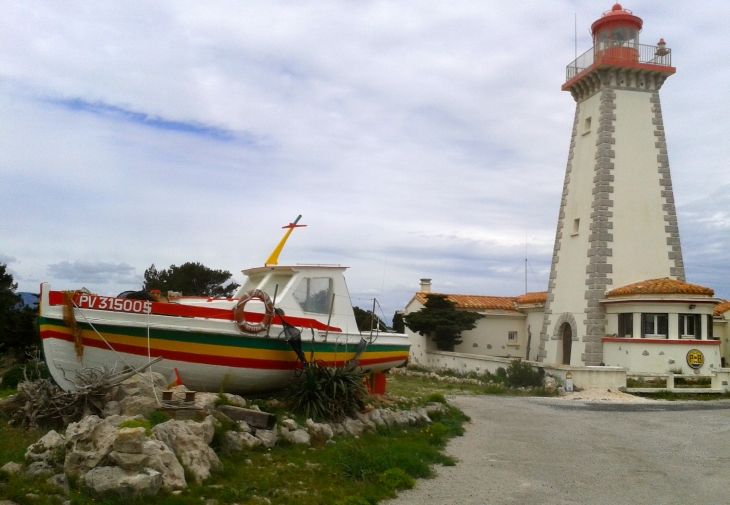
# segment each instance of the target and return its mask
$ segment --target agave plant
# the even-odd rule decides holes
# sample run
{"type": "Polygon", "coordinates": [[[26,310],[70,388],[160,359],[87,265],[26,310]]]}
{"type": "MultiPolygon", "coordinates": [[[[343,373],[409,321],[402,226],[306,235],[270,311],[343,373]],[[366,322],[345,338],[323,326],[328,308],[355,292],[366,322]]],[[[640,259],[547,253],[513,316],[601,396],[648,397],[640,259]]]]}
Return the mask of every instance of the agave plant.
{"type": "Polygon", "coordinates": [[[287,391],[286,399],[293,412],[318,421],[338,421],[359,411],[364,407],[364,401],[368,394],[364,382],[366,374],[353,364],[349,363],[341,367],[333,367],[314,362],[303,364],[302,373],[291,383],[287,391]]]}

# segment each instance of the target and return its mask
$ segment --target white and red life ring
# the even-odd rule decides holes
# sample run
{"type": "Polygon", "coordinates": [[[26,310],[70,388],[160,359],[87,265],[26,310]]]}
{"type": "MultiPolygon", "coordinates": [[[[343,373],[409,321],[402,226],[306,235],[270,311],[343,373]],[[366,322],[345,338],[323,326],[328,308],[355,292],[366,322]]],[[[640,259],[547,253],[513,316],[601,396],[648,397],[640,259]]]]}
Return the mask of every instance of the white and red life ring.
{"type": "Polygon", "coordinates": [[[260,289],[256,289],[247,292],[240,298],[234,310],[234,319],[239,330],[245,333],[252,334],[256,334],[268,328],[272,321],[274,312],[274,306],[268,294],[260,289]],[[257,323],[251,323],[245,319],[244,306],[252,299],[256,299],[261,300],[264,304],[265,310],[263,319],[257,323]]]}

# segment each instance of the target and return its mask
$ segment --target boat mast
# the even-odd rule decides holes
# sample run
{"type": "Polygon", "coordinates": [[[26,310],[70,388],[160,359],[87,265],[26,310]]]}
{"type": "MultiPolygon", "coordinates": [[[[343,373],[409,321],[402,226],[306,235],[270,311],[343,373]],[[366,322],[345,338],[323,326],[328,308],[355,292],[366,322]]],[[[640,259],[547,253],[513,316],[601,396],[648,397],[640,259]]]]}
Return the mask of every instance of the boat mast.
{"type": "Polygon", "coordinates": [[[288,229],[287,231],[265,263],[265,266],[274,265],[278,265],[278,258],[283,248],[292,232],[294,228],[301,227],[305,227],[308,225],[298,225],[299,220],[301,219],[302,215],[299,215],[294,222],[282,227],[284,229],[288,229]]]}

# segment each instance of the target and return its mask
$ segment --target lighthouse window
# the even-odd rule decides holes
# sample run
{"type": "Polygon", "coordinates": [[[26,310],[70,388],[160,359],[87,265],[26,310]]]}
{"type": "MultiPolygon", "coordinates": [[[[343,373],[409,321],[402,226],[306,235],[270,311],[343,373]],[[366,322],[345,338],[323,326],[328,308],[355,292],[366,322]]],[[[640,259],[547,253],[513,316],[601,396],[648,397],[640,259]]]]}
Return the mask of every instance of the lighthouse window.
{"type": "Polygon", "coordinates": [[[655,338],[666,338],[668,333],[668,314],[642,314],[642,337],[655,338]]]}
{"type": "Polygon", "coordinates": [[[681,337],[686,338],[700,338],[701,315],[696,314],[679,314],[679,332],[681,337]]]}
{"type": "Polygon", "coordinates": [[[322,314],[328,314],[332,289],[332,278],[318,277],[316,278],[303,278],[293,295],[303,311],[308,312],[322,314]]]}
{"type": "Polygon", "coordinates": [[[591,129],[591,125],[592,119],[591,117],[587,117],[584,121],[584,134],[589,133],[591,129]]]}
{"type": "Polygon", "coordinates": [[[579,231],[580,220],[581,219],[578,218],[574,219],[573,224],[572,235],[578,235],[579,231]]]}
{"type": "Polygon", "coordinates": [[[623,313],[618,315],[618,336],[631,338],[633,335],[633,313],[623,313]]]}

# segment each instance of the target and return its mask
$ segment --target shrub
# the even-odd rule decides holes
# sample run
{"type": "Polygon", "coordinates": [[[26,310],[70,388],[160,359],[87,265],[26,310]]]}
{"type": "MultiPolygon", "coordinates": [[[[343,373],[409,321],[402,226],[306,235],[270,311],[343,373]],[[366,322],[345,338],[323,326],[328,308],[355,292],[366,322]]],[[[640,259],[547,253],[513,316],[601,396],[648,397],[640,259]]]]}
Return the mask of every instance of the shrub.
{"type": "Polygon", "coordinates": [[[441,403],[446,405],[448,403],[447,402],[443,394],[439,393],[433,393],[426,396],[422,398],[422,403],[426,404],[431,403],[441,403]]]}
{"type": "Polygon", "coordinates": [[[342,367],[332,367],[313,363],[305,364],[300,376],[291,383],[286,393],[286,401],[293,412],[314,420],[336,421],[360,411],[364,406],[364,401],[368,394],[364,382],[367,373],[357,370],[353,365],[346,365],[342,367]]]}
{"type": "Polygon", "coordinates": [[[392,468],[380,474],[379,478],[380,482],[391,489],[395,490],[410,489],[414,487],[415,483],[414,479],[403,470],[400,468],[392,468]]]}
{"type": "Polygon", "coordinates": [[[440,444],[446,439],[449,434],[449,428],[441,422],[434,422],[427,430],[430,434],[429,442],[433,444],[440,444]]]}
{"type": "Polygon", "coordinates": [[[162,411],[153,411],[149,416],[149,422],[152,428],[158,424],[161,424],[167,421],[172,419],[170,415],[166,412],[162,411]]]}
{"type": "Polygon", "coordinates": [[[513,360],[506,371],[506,377],[505,382],[512,387],[543,387],[544,370],[541,368],[534,370],[530,364],[522,362],[521,360],[513,360]]]}
{"type": "Polygon", "coordinates": [[[502,382],[506,380],[507,375],[507,371],[502,367],[498,367],[500,368],[497,368],[495,376],[496,376],[497,381],[502,382]]]}
{"type": "Polygon", "coordinates": [[[17,389],[17,385],[25,380],[25,375],[31,381],[38,379],[49,379],[51,376],[45,363],[39,363],[37,370],[33,363],[26,364],[20,364],[15,366],[3,374],[0,388],[6,390],[10,389],[14,390],[17,389]]]}

